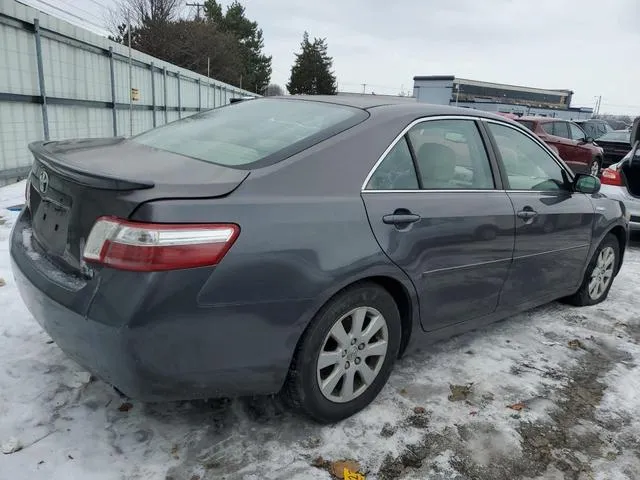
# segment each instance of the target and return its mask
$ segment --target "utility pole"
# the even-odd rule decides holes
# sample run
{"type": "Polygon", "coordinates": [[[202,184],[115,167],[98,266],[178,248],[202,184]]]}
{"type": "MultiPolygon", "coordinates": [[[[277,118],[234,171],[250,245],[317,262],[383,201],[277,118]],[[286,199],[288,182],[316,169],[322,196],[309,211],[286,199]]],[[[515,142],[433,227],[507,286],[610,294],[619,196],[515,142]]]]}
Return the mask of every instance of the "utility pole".
{"type": "Polygon", "coordinates": [[[207,108],[210,108],[209,99],[211,86],[210,81],[210,57],[207,57],[207,104],[207,108]]]}
{"type": "Polygon", "coordinates": [[[366,88],[367,84],[365,83],[360,84],[362,85],[363,89],[362,93],[365,94],[366,92],[366,88]]]}
{"type": "Polygon", "coordinates": [[[189,6],[196,7],[197,11],[196,15],[196,19],[200,20],[200,8],[204,8],[204,4],[198,3],[187,3],[184,5],[189,6]]]}
{"type": "Polygon", "coordinates": [[[127,11],[127,21],[128,43],[128,52],[129,56],[128,60],[129,74],[129,109],[130,131],[130,136],[134,135],[133,134],[133,110],[132,106],[133,96],[132,84],[133,80],[132,63],[131,35],[131,16],[129,11],[127,11]]]}
{"type": "Polygon", "coordinates": [[[597,97],[596,107],[595,110],[595,114],[598,115],[599,115],[600,108],[602,96],[601,95],[597,97]]]}

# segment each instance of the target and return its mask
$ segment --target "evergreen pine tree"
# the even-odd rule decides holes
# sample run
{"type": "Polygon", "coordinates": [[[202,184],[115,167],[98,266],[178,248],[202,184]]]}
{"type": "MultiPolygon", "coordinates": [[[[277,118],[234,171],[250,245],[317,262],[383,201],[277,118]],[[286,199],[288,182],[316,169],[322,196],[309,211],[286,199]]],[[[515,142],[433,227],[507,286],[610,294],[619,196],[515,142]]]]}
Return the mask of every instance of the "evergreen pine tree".
{"type": "Polygon", "coordinates": [[[291,74],[289,82],[286,86],[290,94],[333,95],[337,93],[336,78],[332,70],[333,59],[328,55],[328,48],[326,43],[326,39],[321,39],[315,38],[312,43],[309,39],[308,32],[305,31],[301,45],[301,52],[296,54],[296,58],[291,70],[291,74]]]}
{"type": "Polygon", "coordinates": [[[232,34],[238,39],[241,51],[243,68],[242,77],[242,88],[262,95],[269,83],[272,72],[272,57],[262,54],[264,46],[263,31],[258,26],[257,22],[250,21],[245,15],[245,7],[236,0],[228,6],[224,15],[221,3],[215,0],[205,0],[204,5],[205,14],[208,20],[218,26],[221,30],[232,34]]]}

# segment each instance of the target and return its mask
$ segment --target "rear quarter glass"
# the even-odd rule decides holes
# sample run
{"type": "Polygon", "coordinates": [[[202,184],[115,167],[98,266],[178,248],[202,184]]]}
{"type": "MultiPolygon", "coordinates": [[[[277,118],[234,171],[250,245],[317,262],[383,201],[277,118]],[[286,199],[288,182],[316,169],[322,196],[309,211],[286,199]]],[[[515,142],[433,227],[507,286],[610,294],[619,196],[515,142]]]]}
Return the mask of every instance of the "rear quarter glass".
{"type": "Polygon", "coordinates": [[[365,120],[369,114],[363,109],[317,101],[280,99],[257,99],[240,102],[214,109],[150,130],[132,138],[134,142],[210,163],[241,169],[252,169],[274,164],[339,133],[365,120]]]}

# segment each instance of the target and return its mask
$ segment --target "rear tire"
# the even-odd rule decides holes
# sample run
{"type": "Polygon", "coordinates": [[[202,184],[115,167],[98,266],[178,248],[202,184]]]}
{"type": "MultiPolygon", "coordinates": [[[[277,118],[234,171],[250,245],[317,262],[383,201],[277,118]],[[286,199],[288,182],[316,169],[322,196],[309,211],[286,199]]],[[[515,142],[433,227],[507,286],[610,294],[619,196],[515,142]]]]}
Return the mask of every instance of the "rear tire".
{"type": "Polygon", "coordinates": [[[363,409],[374,400],[387,382],[398,354],[402,334],[400,314],[393,298],[385,289],[376,284],[367,282],[354,285],[337,294],[317,313],[304,334],[295,352],[287,379],[281,393],[285,402],[293,408],[320,423],[333,423],[344,419],[363,409]]]}
{"type": "Polygon", "coordinates": [[[599,157],[595,157],[589,166],[589,174],[598,177],[601,169],[602,167],[602,161],[599,157]]]}
{"type": "Polygon", "coordinates": [[[575,306],[585,306],[594,305],[600,303],[606,299],[613,283],[620,259],[620,249],[618,241],[614,234],[608,233],[595,252],[587,268],[581,285],[578,291],[571,296],[566,298],[566,302],[575,306]]]}

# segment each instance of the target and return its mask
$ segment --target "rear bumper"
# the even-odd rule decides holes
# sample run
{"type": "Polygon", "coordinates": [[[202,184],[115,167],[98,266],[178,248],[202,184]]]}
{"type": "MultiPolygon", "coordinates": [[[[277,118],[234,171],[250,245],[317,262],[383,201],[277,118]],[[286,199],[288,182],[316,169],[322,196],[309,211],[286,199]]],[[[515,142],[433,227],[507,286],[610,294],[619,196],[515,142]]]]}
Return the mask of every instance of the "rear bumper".
{"type": "Polygon", "coordinates": [[[22,246],[19,220],[12,234],[11,245],[12,268],[20,294],[32,315],[63,351],[91,373],[133,398],[145,401],[165,401],[275,393],[281,388],[287,373],[290,360],[301,331],[292,324],[306,313],[312,301],[301,301],[203,306],[195,301],[204,279],[212,272],[168,272],[161,274],[135,274],[111,271],[101,274],[100,286],[76,292],[76,303],[67,303],[59,289],[33,266],[34,260],[22,246]]]}
{"type": "Polygon", "coordinates": [[[601,185],[601,192],[608,197],[614,199],[621,201],[625,204],[626,209],[630,212],[631,218],[630,225],[630,229],[634,231],[640,231],[640,198],[638,198],[631,196],[626,188],[608,185],[601,185]]]}

